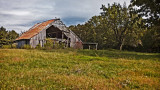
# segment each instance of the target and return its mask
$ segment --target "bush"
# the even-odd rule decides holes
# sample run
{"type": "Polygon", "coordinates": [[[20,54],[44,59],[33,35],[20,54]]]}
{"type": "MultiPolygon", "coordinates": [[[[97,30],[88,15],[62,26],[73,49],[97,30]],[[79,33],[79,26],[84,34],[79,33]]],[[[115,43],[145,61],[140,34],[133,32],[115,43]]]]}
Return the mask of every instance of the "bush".
{"type": "Polygon", "coordinates": [[[46,44],[44,44],[44,49],[50,50],[53,49],[64,49],[64,44],[63,43],[59,43],[53,40],[48,38],[47,40],[46,38],[46,44]]]}
{"type": "Polygon", "coordinates": [[[41,45],[39,43],[36,47],[36,49],[42,49],[41,45]]]}
{"type": "Polygon", "coordinates": [[[12,48],[11,45],[3,45],[2,48],[5,49],[11,49],[12,48]]]}
{"type": "Polygon", "coordinates": [[[6,45],[2,45],[2,47],[0,48],[7,49],[16,49],[17,46],[15,42],[14,44],[6,45]]]}
{"type": "Polygon", "coordinates": [[[62,43],[58,44],[60,43],[55,42],[55,44],[53,46],[54,49],[64,49],[64,46],[66,46],[62,43]]]}
{"type": "Polygon", "coordinates": [[[53,49],[53,45],[54,41],[48,38],[47,40],[46,38],[46,43],[44,45],[44,49],[51,50],[49,49],[53,49]]]}
{"type": "Polygon", "coordinates": [[[11,48],[16,49],[17,48],[17,44],[15,43],[11,45],[11,48]]]}
{"type": "Polygon", "coordinates": [[[30,45],[26,45],[26,44],[20,48],[25,49],[31,49],[31,46],[30,45]]]}

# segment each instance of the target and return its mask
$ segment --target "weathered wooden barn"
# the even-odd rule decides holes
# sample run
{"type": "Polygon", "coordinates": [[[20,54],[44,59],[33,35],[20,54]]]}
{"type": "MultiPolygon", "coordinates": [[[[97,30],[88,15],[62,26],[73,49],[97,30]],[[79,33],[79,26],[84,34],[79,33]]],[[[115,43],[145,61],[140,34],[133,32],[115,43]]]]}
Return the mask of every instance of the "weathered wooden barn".
{"type": "Polygon", "coordinates": [[[20,48],[24,46],[25,44],[30,45],[31,45],[32,48],[34,48],[39,44],[40,44],[42,48],[46,42],[46,39],[49,38],[59,43],[64,43],[66,47],[79,48],[83,48],[83,45],[81,39],[72,31],[68,29],[67,28],[60,19],[54,19],[50,20],[40,23],[35,24],[35,25],[26,32],[20,36],[20,37],[16,39],[18,49],[19,48],[20,48]]]}

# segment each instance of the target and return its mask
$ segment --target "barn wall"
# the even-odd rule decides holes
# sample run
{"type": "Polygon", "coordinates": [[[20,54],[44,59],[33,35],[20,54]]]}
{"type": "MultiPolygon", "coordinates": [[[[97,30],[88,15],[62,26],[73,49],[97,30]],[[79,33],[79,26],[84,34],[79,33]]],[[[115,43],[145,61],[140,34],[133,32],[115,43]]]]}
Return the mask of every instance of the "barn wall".
{"type": "Polygon", "coordinates": [[[70,37],[70,47],[74,48],[78,47],[83,48],[83,46],[84,45],[80,44],[79,43],[83,43],[82,42],[78,36],[73,32],[72,31],[67,29],[65,25],[63,24],[64,23],[59,20],[55,21],[52,25],[54,25],[54,26],[59,28],[59,29],[70,33],[64,33],[69,39],[70,37]],[[78,45],[77,44],[78,42],[78,45]]]}
{"type": "Polygon", "coordinates": [[[43,47],[46,41],[45,42],[46,36],[46,30],[42,30],[41,32],[30,39],[30,44],[32,48],[35,48],[38,44],[42,45],[40,46],[43,47]]]}
{"type": "Polygon", "coordinates": [[[25,44],[29,44],[29,40],[21,40],[17,41],[17,47],[20,48],[24,46],[25,44]]]}
{"type": "Polygon", "coordinates": [[[70,35],[71,41],[70,47],[75,48],[83,48],[83,45],[79,43],[83,43],[82,42],[79,38],[74,32],[70,31],[70,35]]]}

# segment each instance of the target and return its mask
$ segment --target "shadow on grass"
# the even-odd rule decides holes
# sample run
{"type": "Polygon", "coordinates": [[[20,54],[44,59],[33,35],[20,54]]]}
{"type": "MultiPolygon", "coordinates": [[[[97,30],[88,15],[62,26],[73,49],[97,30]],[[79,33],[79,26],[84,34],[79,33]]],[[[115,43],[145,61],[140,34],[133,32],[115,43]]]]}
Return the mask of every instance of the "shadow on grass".
{"type": "Polygon", "coordinates": [[[93,56],[105,57],[117,59],[119,58],[131,60],[156,60],[160,61],[160,54],[158,53],[146,53],[132,52],[125,51],[113,50],[96,50],[98,51],[94,50],[80,50],[77,52],[84,55],[93,56]]]}

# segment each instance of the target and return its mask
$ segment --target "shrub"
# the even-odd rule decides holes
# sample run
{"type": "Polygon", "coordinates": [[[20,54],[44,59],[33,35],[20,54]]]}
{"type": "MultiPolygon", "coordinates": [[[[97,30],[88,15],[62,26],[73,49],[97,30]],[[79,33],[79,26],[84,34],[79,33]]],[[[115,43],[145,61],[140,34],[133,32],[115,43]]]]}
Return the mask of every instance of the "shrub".
{"type": "Polygon", "coordinates": [[[31,49],[31,46],[30,45],[26,45],[26,44],[20,48],[25,49],[31,49]]]}
{"type": "Polygon", "coordinates": [[[17,48],[17,44],[15,43],[11,45],[11,48],[16,49],[17,48]]]}
{"type": "Polygon", "coordinates": [[[11,45],[3,45],[2,48],[5,49],[11,49],[12,48],[11,45]]]}
{"type": "Polygon", "coordinates": [[[36,49],[42,49],[41,45],[39,43],[36,47],[36,49]]]}
{"type": "Polygon", "coordinates": [[[54,41],[48,38],[47,40],[46,38],[46,43],[44,44],[44,48],[48,50],[53,49],[53,45],[54,41]]]}
{"type": "Polygon", "coordinates": [[[44,49],[50,50],[53,49],[64,49],[64,45],[65,47],[64,43],[59,43],[53,40],[48,38],[47,40],[46,38],[46,44],[44,44],[44,49]]]}
{"type": "Polygon", "coordinates": [[[0,48],[7,49],[15,49],[17,45],[16,44],[15,42],[14,44],[6,45],[2,45],[2,47],[0,48]]]}
{"type": "Polygon", "coordinates": [[[53,46],[54,49],[64,49],[64,46],[66,46],[62,43],[58,44],[60,43],[55,42],[53,46]]]}

